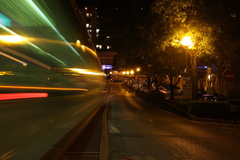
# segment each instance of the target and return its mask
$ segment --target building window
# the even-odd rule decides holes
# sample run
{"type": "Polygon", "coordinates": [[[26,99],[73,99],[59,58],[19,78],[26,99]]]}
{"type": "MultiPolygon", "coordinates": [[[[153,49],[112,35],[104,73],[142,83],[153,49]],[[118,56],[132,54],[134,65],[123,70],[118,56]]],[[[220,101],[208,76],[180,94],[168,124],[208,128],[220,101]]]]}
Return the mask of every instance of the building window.
{"type": "Polygon", "coordinates": [[[236,13],[231,13],[231,17],[235,18],[236,17],[237,17],[236,13]]]}
{"type": "Polygon", "coordinates": [[[107,46],[107,49],[111,49],[111,46],[107,46]]]}
{"type": "Polygon", "coordinates": [[[86,13],[86,17],[92,17],[92,13],[86,13]]]}
{"type": "Polygon", "coordinates": [[[102,45],[96,45],[97,50],[98,49],[102,49],[102,45]]]}
{"type": "Polygon", "coordinates": [[[92,26],[92,25],[87,23],[86,26],[86,28],[91,28],[92,26]]]}
{"type": "Polygon", "coordinates": [[[88,29],[88,32],[91,33],[92,33],[92,29],[88,29]]]}

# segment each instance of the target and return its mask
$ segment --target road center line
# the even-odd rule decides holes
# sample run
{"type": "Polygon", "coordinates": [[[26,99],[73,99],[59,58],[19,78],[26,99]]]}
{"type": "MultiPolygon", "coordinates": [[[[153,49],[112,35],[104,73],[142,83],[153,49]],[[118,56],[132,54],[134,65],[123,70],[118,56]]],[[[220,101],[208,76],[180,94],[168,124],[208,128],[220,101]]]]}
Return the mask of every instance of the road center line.
{"type": "Polygon", "coordinates": [[[120,133],[120,131],[109,121],[108,120],[109,128],[109,133],[120,133]]]}
{"type": "Polygon", "coordinates": [[[154,121],[150,119],[146,119],[151,123],[154,123],[154,121]]]}

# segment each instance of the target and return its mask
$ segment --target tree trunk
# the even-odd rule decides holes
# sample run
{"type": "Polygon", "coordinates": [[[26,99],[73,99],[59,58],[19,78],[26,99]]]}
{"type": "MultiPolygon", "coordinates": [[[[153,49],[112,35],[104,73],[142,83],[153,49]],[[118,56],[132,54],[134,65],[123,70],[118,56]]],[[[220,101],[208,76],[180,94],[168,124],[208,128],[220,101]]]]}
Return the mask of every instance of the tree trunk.
{"type": "Polygon", "coordinates": [[[170,91],[171,91],[170,95],[170,99],[174,100],[174,89],[180,81],[181,78],[178,78],[177,82],[174,84],[173,83],[173,78],[174,76],[169,75],[170,83],[170,91]]]}
{"type": "Polygon", "coordinates": [[[173,80],[173,76],[171,75],[169,75],[170,85],[170,92],[171,90],[170,95],[170,99],[173,100],[174,98],[174,89],[173,80]]]}
{"type": "Polygon", "coordinates": [[[192,55],[192,99],[196,99],[194,100],[198,99],[198,81],[197,66],[197,53],[195,52],[196,53],[192,53],[195,55],[192,55]]]}
{"type": "Polygon", "coordinates": [[[155,91],[159,91],[158,88],[159,85],[158,80],[158,75],[154,75],[154,78],[155,88],[156,86],[155,91]]]}

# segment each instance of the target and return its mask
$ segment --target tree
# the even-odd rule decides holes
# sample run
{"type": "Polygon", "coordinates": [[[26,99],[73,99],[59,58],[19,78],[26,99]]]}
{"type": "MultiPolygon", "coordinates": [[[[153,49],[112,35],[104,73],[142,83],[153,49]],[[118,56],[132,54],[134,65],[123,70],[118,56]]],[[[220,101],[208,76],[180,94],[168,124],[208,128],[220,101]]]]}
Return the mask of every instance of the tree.
{"type": "Polygon", "coordinates": [[[156,50],[165,50],[166,47],[171,46],[177,48],[181,47],[181,39],[185,36],[189,36],[192,38],[194,45],[189,48],[188,50],[191,67],[191,72],[193,88],[193,98],[196,99],[197,97],[197,57],[215,52],[214,51],[215,34],[218,34],[219,30],[215,24],[208,23],[207,18],[206,12],[206,8],[204,0],[157,0],[152,8],[154,13],[158,15],[159,19],[155,24],[153,30],[152,38],[151,36],[153,42],[156,42],[156,50]],[[165,34],[159,35],[159,30],[165,34]]]}

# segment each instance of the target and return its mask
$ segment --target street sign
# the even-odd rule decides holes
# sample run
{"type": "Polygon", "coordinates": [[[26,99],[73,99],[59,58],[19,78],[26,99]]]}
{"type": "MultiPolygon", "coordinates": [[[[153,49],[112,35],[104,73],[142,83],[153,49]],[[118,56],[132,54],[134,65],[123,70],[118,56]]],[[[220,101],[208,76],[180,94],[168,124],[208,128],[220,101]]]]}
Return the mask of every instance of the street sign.
{"type": "Polygon", "coordinates": [[[235,72],[229,69],[226,69],[223,73],[223,79],[227,82],[233,82],[235,78],[235,72]]]}

